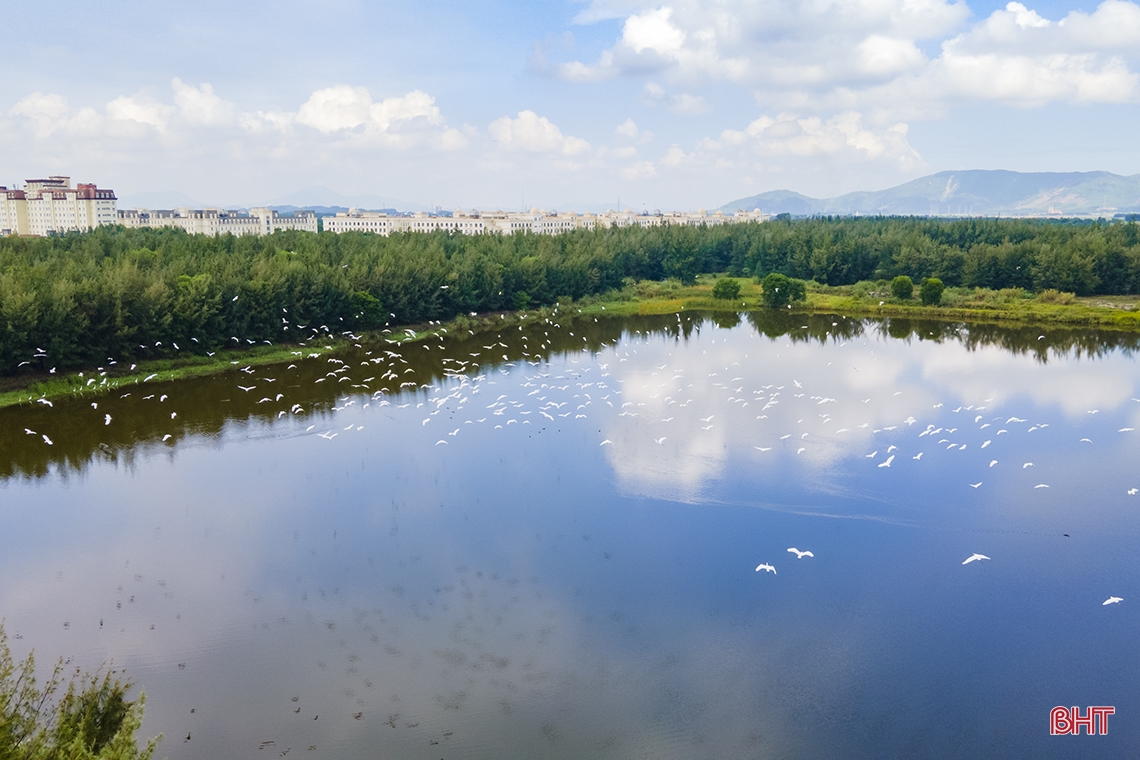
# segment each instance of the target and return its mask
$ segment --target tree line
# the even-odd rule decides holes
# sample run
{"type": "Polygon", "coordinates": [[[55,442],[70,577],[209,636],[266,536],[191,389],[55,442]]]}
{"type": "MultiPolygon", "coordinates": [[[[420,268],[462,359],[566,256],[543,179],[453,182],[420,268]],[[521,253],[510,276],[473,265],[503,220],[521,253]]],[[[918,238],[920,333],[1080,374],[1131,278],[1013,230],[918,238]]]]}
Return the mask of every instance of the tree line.
{"type": "Polygon", "coordinates": [[[0,374],[11,375],[25,365],[37,369],[77,367],[255,342],[298,342],[317,335],[449,319],[465,313],[527,308],[609,292],[632,280],[693,279],[700,273],[720,272],[760,278],[773,273],[834,286],[906,275],[916,281],[936,277],[949,286],[1062,290],[1080,294],[1140,294],[1140,228],[1135,224],[1069,224],[1023,220],[939,220],[889,218],[788,220],[709,227],[620,228],[549,235],[474,236],[413,233],[382,237],[366,233],[331,234],[282,231],[265,237],[195,236],[176,229],[128,229],[108,227],[50,238],[0,238],[0,374]]]}

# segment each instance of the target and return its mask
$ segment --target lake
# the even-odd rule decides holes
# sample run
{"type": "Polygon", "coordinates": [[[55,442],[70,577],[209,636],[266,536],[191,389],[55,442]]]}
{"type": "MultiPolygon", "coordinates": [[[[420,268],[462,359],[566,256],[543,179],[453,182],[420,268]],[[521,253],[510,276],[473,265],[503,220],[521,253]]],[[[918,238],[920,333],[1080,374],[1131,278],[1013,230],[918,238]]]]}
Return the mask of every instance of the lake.
{"type": "Polygon", "coordinates": [[[1074,757],[1123,756],[1140,748],[1140,562],[1140,431],[1137,335],[782,314],[682,315],[639,318],[573,318],[407,344],[364,344],[347,352],[175,383],[143,383],[69,401],[0,410],[0,611],[14,652],[93,670],[111,661],[147,692],[145,736],[165,733],[158,755],[173,759],[297,755],[316,758],[1074,757]],[[1053,706],[1115,706],[1106,736],[1049,736],[1053,706]]]}

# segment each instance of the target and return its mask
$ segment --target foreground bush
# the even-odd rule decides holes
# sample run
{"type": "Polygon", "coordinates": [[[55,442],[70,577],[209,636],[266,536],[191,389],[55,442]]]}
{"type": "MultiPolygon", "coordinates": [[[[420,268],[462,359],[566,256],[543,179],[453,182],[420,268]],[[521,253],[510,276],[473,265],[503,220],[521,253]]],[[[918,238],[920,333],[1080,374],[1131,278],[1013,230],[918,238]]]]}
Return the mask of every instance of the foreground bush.
{"type": "Polygon", "coordinates": [[[149,760],[153,755],[158,739],[149,740],[145,748],[140,751],[134,736],[141,724],[145,699],[142,694],[134,702],[126,699],[132,683],[112,678],[111,673],[72,675],[61,698],[55,698],[63,684],[61,660],[41,689],[36,684],[34,655],[30,654],[23,662],[16,663],[12,660],[5,632],[0,625],[0,760],[149,760]]]}

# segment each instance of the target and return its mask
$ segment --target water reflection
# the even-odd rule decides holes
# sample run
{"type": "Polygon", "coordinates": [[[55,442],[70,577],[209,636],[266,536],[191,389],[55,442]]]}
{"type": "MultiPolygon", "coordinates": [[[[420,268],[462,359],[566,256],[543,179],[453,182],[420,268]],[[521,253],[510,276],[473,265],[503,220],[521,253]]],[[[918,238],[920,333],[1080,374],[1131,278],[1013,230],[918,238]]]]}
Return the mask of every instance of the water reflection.
{"type": "MultiPolygon", "coordinates": [[[[173,758],[262,756],[287,750],[325,757],[657,756],[1049,756],[1046,715],[1053,704],[1114,704],[1125,714],[1140,661],[1132,650],[1135,518],[1137,394],[1132,336],[996,328],[777,314],[570,320],[403,346],[367,345],[348,353],[176,384],[145,384],[104,396],[0,412],[0,605],[16,648],[34,645],[44,659],[60,652],[91,668],[112,657],[149,690],[146,732],[166,731],[162,754],[173,758]],[[974,551],[993,559],[960,565],[974,551]],[[796,560],[789,545],[816,555],[796,560]],[[1103,609],[1109,593],[1126,601],[1103,609]]],[[[1138,730],[1122,720],[1104,740],[1109,751],[1135,745],[1138,730]]]]}

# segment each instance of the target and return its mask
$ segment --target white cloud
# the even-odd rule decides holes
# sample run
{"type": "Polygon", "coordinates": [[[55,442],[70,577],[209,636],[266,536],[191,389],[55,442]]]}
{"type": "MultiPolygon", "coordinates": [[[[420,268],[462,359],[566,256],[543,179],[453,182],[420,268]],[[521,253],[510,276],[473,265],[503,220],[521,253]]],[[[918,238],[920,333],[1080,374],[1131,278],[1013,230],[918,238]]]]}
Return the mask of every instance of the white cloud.
{"type": "Polygon", "coordinates": [[[112,120],[124,122],[130,122],[151,127],[161,133],[166,132],[169,121],[175,109],[148,96],[139,94],[132,96],[120,96],[107,104],[105,110],[107,117],[112,120]]]}
{"type": "Polygon", "coordinates": [[[213,92],[212,86],[206,82],[197,88],[182,82],[179,78],[175,77],[171,82],[175,95],[175,102],[181,113],[181,117],[190,123],[208,126],[219,126],[231,124],[235,120],[236,112],[234,105],[223,100],[213,92]]]}
{"type": "Polygon", "coordinates": [[[856,48],[856,60],[863,71],[874,76],[892,75],[913,70],[926,63],[926,58],[918,49],[913,41],[887,37],[882,35],[872,34],[862,41],[856,48]]]}
{"type": "Polygon", "coordinates": [[[706,113],[712,110],[703,97],[690,95],[691,94],[681,93],[673,96],[670,100],[669,110],[675,113],[685,115],[693,115],[706,113]]]}
{"type": "Polygon", "coordinates": [[[656,168],[652,161],[640,161],[624,168],[620,172],[621,178],[628,181],[638,181],[654,178],[657,174],[656,168]]]}
{"type": "Polygon", "coordinates": [[[615,133],[619,135],[635,139],[639,136],[639,130],[632,118],[628,118],[615,129],[615,133]]]}
{"type": "MultiPolygon", "coordinates": [[[[965,101],[995,101],[1022,106],[1057,102],[1140,102],[1140,4],[1126,0],[1104,0],[1093,13],[1074,11],[1054,22],[1023,2],[1012,2],[965,29],[969,10],[964,2],[941,0],[856,0],[844,3],[805,3],[794,0],[678,0],[667,5],[621,0],[595,0],[579,18],[584,22],[613,17],[625,18],[619,38],[592,63],[571,60],[554,68],[561,78],[578,81],[648,76],[680,86],[693,83],[732,82],[751,89],[762,106],[823,111],[847,109],[939,113],[949,104],[965,101]],[[921,51],[932,42],[940,44],[940,54],[931,60],[921,51]]],[[[686,94],[669,96],[661,85],[649,81],[645,90],[646,102],[666,104],[677,113],[699,112],[701,102],[686,94]]]]}
{"type": "Polygon", "coordinates": [[[580,138],[564,135],[559,128],[545,117],[538,116],[534,111],[524,110],[514,119],[505,116],[495,120],[488,127],[488,132],[502,150],[535,153],[557,153],[568,156],[578,155],[588,152],[591,148],[588,142],[580,138]]]}
{"type": "Polygon", "coordinates": [[[34,123],[36,137],[41,139],[50,136],[52,132],[66,124],[70,117],[70,111],[65,98],[56,94],[46,94],[35,92],[18,101],[11,110],[11,114],[28,119],[34,123]]]}
{"type": "Polygon", "coordinates": [[[891,163],[904,171],[912,168],[922,160],[906,139],[908,128],[903,122],[883,128],[865,124],[859,112],[850,111],[838,114],[825,121],[818,117],[800,117],[790,114],[781,114],[774,118],[766,116],[756,119],[743,130],[725,130],[718,140],[705,142],[701,147],[710,151],[741,148],[766,156],[793,156],[797,157],[844,156],[852,160],[876,160],[891,163]]]}
{"type": "Polygon", "coordinates": [[[626,21],[623,28],[622,41],[636,53],[652,50],[667,56],[676,56],[682,51],[686,37],[685,32],[674,26],[670,21],[672,9],[665,7],[640,14],[631,16],[626,21]]]}
{"type": "Polygon", "coordinates": [[[325,133],[354,128],[359,126],[369,119],[372,102],[367,88],[344,85],[337,85],[332,87],[314,91],[306,102],[299,109],[296,119],[297,123],[311,127],[325,133]]]}

